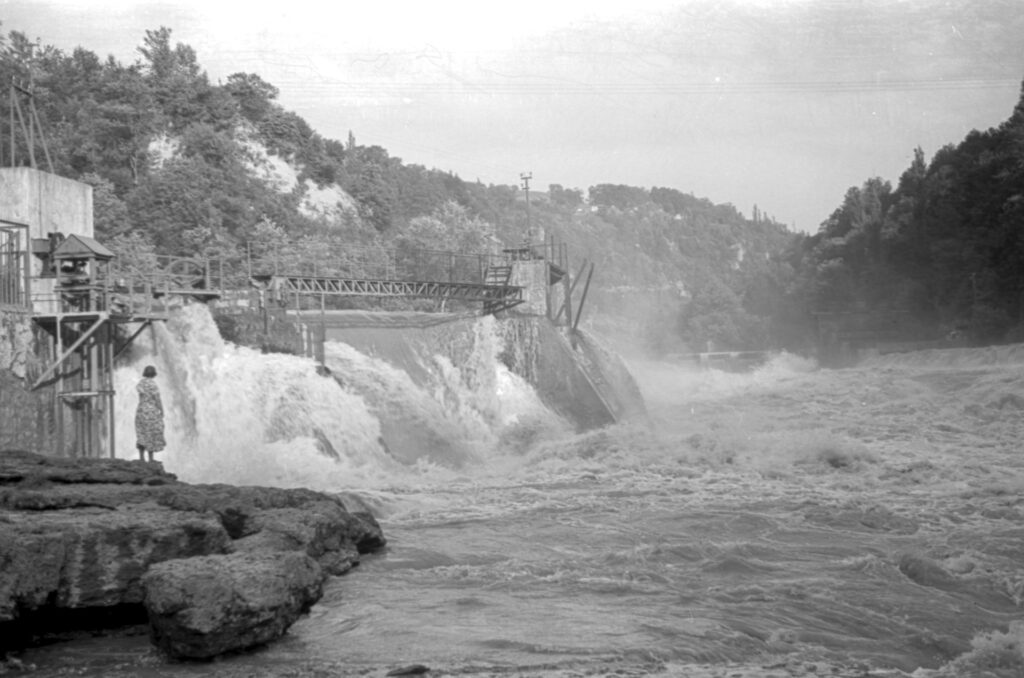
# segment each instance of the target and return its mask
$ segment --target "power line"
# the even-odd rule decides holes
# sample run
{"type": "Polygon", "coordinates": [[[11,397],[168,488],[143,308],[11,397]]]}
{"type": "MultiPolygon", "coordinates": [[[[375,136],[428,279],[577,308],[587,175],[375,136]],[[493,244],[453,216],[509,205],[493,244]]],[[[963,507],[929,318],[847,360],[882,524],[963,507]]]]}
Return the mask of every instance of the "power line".
{"type": "Polygon", "coordinates": [[[526,201],[527,229],[526,240],[527,245],[532,244],[533,240],[533,235],[530,210],[529,193],[529,183],[532,178],[532,172],[528,173],[521,173],[520,178],[522,183],[522,187],[525,191],[526,201]]]}
{"type": "Polygon", "coordinates": [[[558,95],[659,94],[710,94],[718,96],[732,94],[781,94],[946,91],[1015,88],[1020,86],[1020,81],[1010,78],[948,79],[881,81],[838,81],[710,82],[706,83],[688,82],[597,82],[593,83],[575,82],[565,83],[489,81],[444,82],[402,81],[391,80],[376,82],[322,82],[278,81],[280,89],[287,89],[289,98],[307,96],[321,99],[327,92],[334,91],[341,96],[375,96],[403,94],[455,94],[471,91],[476,94],[558,95]]]}

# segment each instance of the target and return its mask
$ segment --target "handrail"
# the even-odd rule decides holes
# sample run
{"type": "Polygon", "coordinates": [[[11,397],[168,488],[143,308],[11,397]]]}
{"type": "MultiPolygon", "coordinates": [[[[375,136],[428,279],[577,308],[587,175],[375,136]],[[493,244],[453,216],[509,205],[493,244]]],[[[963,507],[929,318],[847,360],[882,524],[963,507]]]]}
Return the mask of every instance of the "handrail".
{"type": "Polygon", "coordinates": [[[347,277],[397,281],[431,279],[440,282],[481,282],[487,269],[506,261],[506,255],[490,253],[472,253],[426,248],[369,246],[326,246],[307,244],[277,245],[250,241],[247,245],[245,267],[249,278],[258,275],[296,275],[326,277],[347,277]]]}
{"type": "Polygon", "coordinates": [[[151,296],[185,295],[222,296],[229,290],[248,289],[255,280],[275,276],[389,283],[437,284],[486,286],[495,284],[489,272],[525,258],[548,261],[553,267],[560,267],[567,275],[567,246],[552,239],[542,243],[529,244],[500,253],[488,252],[474,253],[430,248],[367,246],[320,245],[310,242],[287,244],[249,241],[244,252],[232,252],[195,257],[184,257],[149,254],[138,256],[118,256],[108,264],[103,309],[112,309],[114,301],[125,304],[130,310],[148,312],[152,304],[151,296]]]}

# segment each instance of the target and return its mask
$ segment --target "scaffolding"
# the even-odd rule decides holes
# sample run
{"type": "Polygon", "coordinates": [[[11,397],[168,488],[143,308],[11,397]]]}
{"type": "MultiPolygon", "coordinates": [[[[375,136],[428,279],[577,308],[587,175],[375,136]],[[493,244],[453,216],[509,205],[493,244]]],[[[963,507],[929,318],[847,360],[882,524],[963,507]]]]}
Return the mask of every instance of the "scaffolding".
{"type": "Polygon", "coordinates": [[[154,257],[150,268],[143,270],[128,266],[103,245],[88,236],[71,235],[66,238],[51,239],[49,252],[40,243],[36,255],[48,259],[55,279],[51,294],[39,293],[33,296],[33,321],[49,339],[42,351],[46,366],[30,386],[33,390],[52,385],[55,389],[56,454],[60,456],[114,456],[115,443],[113,374],[116,360],[134,340],[155,322],[165,321],[171,305],[188,298],[206,301],[221,296],[223,291],[215,260],[178,257],[154,257]]]}
{"type": "Polygon", "coordinates": [[[30,256],[28,244],[29,238],[29,225],[0,218],[0,309],[19,311],[24,311],[30,309],[29,294],[30,256]]]}
{"type": "Polygon", "coordinates": [[[45,253],[55,278],[52,295],[37,296],[38,308],[33,311],[32,318],[48,340],[41,351],[46,366],[32,384],[32,390],[51,385],[55,388],[56,454],[60,456],[114,456],[115,443],[113,370],[116,356],[156,318],[133,315],[128,301],[119,295],[111,278],[114,253],[90,237],[73,234],[65,239],[52,241],[53,249],[45,253]],[[129,323],[141,325],[127,340],[117,326],[129,323]]]}

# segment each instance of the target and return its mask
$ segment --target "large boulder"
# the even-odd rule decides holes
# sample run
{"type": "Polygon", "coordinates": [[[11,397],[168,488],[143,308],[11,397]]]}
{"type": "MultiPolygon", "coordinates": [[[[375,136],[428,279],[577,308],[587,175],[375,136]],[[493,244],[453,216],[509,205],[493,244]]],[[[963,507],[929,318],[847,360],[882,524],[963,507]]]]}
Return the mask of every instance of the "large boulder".
{"type": "Polygon", "coordinates": [[[343,574],[359,562],[359,554],[356,544],[349,537],[353,527],[361,524],[360,520],[347,512],[334,501],[323,500],[306,504],[301,508],[274,508],[261,511],[254,521],[257,532],[234,542],[238,551],[285,551],[300,550],[316,560],[328,574],[337,575],[343,574]]]}
{"type": "Polygon", "coordinates": [[[348,518],[336,521],[339,540],[355,545],[358,553],[368,553],[384,546],[386,541],[379,524],[365,506],[356,504],[350,499],[301,488],[280,488],[216,484],[204,485],[178,485],[152,489],[151,494],[161,505],[180,510],[211,512],[216,514],[233,539],[239,539],[259,532],[267,526],[266,512],[278,509],[297,509],[323,513],[325,502],[336,505],[348,518]]]}
{"type": "Polygon", "coordinates": [[[301,551],[264,553],[250,552],[176,560],[153,565],[143,578],[145,593],[144,603],[149,616],[152,640],[156,645],[174,657],[201,659],[262,644],[279,637],[322,596],[323,571],[314,560],[301,551]]]}
{"type": "Polygon", "coordinates": [[[11,621],[23,614],[47,607],[68,609],[107,607],[142,602],[141,577],[151,564],[170,559],[228,552],[232,543],[220,523],[213,517],[196,513],[172,511],[156,506],[137,506],[125,510],[95,508],[25,513],[16,512],[0,513],[0,622],[11,621]]]}
{"type": "Polygon", "coordinates": [[[321,577],[343,573],[359,562],[360,555],[384,546],[386,541],[378,523],[360,501],[307,490],[221,485],[189,485],[164,472],[160,464],[119,460],[51,458],[24,452],[0,451],[0,651],[24,646],[34,638],[49,635],[54,625],[92,629],[98,625],[142,620],[147,609],[153,617],[153,635],[169,653],[185,657],[206,656],[267,641],[280,634],[320,596],[321,577]],[[160,576],[144,594],[149,602],[143,609],[143,576],[153,568],[160,576]],[[183,591],[190,602],[186,607],[174,608],[172,590],[183,591]],[[196,574],[196,582],[178,584],[168,572],[196,574]],[[212,591],[218,593],[204,602],[199,600],[212,591]],[[256,595],[266,586],[265,599],[256,595]],[[212,608],[224,604],[221,614],[212,608]]]}

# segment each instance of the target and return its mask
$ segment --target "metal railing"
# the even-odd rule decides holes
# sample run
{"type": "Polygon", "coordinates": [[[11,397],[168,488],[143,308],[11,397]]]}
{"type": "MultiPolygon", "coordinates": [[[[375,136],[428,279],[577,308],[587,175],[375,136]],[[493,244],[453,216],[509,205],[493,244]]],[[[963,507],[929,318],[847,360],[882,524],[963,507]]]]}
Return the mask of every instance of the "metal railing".
{"type": "MultiPolygon", "coordinates": [[[[109,262],[94,264],[100,266],[93,279],[96,289],[90,307],[97,310],[127,309],[134,312],[151,312],[156,298],[165,298],[155,306],[166,307],[167,299],[174,296],[223,297],[249,290],[254,279],[275,277],[314,278],[330,280],[457,285],[495,285],[494,270],[518,260],[546,259],[556,266],[566,267],[568,259],[565,244],[552,241],[505,250],[501,253],[470,253],[410,247],[349,246],[338,244],[248,242],[244,251],[213,252],[201,257],[182,257],[146,254],[120,256],[109,262]]],[[[44,293],[35,293],[32,300],[53,311],[67,305],[66,290],[57,284],[44,293]]],[[[0,295],[7,289],[3,255],[0,250],[0,295]]],[[[12,290],[30,287],[9,285],[12,290]]]]}
{"type": "Polygon", "coordinates": [[[504,256],[511,260],[534,260],[543,259],[563,270],[567,270],[568,264],[568,248],[565,242],[556,242],[552,238],[542,243],[525,243],[517,247],[503,249],[504,256]]]}
{"type": "Polygon", "coordinates": [[[45,287],[37,283],[31,284],[33,309],[45,315],[77,311],[104,312],[127,314],[153,311],[156,299],[164,297],[163,306],[172,296],[221,296],[225,287],[225,273],[222,261],[208,258],[195,258],[154,255],[145,257],[116,258],[108,262],[92,261],[97,270],[90,272],[88,283],[78,284],[66,279],[59,273],[54,277],[31,279],[40,282],[47,280],[51,282],[45,287]]]}
{"type": "Polygon", "coordinates": [[[132,289],[145,287],[157,294],[185,293],[223,290],[225,285],[224,259],[204,257],[183,257],[156,255],[142,260],[129,261],[123,258],[116,259],[111,263],[110,276],[117,286],[132,289]]]}
{"type": "Polygon", "coordinates": [[[19,309],[27,309],[30,305],[29,291],[30,257],[28,242],[28,225],[0,219],[0,307],[19,309]]]}
{"type": "Polygon", "coordinates": [[[271,276],[297,276],[407,282],[483,283],[488,268],[506,263],[508,257],[502,254],[482,253],[470,253],[407,247],[377,247],[307,244],[269,245],[261,243],[248,243],[246,265],[248,277],[271,276]]]}

